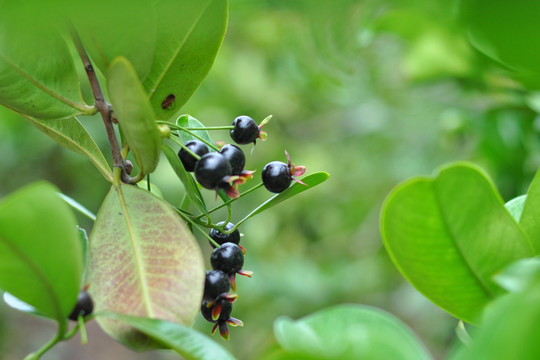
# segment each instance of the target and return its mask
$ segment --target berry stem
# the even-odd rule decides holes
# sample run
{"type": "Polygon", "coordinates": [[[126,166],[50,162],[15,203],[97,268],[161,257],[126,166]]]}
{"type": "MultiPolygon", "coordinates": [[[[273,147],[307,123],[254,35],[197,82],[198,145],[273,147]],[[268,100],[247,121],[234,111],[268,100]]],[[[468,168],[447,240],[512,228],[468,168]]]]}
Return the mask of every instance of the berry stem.
{"type": "Polygon", "coordinates": [[[208,235],[206,231],[201,228],[198,223],[197,223],[192,219],[184,214],[180,210],[175,208],[179,215],[192,225],[195,228],[201,232],[215,247],[220,247],[220,245],[208,235]]]}
{"type": "Polygon", "coordinates": [[[197,160],[197,161],[201,159],[201,157],[195,153],[181,142],[180,140],[173,137],[170,137],[171,140],[180,146],[180,147],[186,151],[197,160]]]}
{"type": "MultiPolygon", "coordinates": [[[[205,130],[206,128],[205,127],[195,128],[187,128],[174,124],[163,121],[155,121],[158,123],[165,123],[169,125],[172,129],[183,131],[187,133],[201,141],[216,151],[219,151],[219,148],[214,144],[203,138],[195,133],[195,131],[201,130],[205,130]]],[[[177,136],[179,136],[175,134],[171,132],[171,133],[177,136]]],[[[168,137],[171,138],[173,137],[168,137]]]]}
{"type": "Polygon", "coordinates": [[[229,130],[234,129],[234,126],[214,126],[212,127],[186,127],[182,129],[192,131],[201,130],[229,130]]]}
{"type": "Polygon", "coordinates": [[[150,193],[151,191],[151,187],[150,178],[150,174],[147,174],[147,189],[150,193]]]}

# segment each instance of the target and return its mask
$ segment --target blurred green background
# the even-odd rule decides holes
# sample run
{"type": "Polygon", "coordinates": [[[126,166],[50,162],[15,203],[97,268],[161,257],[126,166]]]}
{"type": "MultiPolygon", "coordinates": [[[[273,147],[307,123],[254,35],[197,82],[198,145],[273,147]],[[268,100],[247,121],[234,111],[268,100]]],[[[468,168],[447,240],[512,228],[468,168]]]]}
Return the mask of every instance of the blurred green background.
{"type": "MultiPolygon", "coordinates": [[[[275,116],[266,127],[268,141],[258,142],[251,156],[251,146],[243,146],[248,157],[246,169],[258,169],[251,184],[259,183],[262,166],[272,160],[285,161],[284,149],[290,153],[294,164],[307,166],[308,172],[327,171],[332,176],[326,183],[250,220],[240,230],[245,235],[242,242],[248,251],[244,268],[256,272],[252,279],[238,278],[238,298],[232,315],[245,321],[245,328],[231,328],[231,342],[214,337],[240,359],[265,359],[277,347],[272,332],[273,321],[280,316],[298,318],[328,306],[341,303],[362,303],[385,309],[409,324],[437,359],[443,358],[455,341],[456,320],[432,304],[408,284],[392,264],[380,241],[378,222],[380,206],[392,187],[410,176],[432,173],[438,166],[453,160],[470,160],[482,166],[492,176],[506,201],[525,192],[540,161],[538,96],[524,89],[511,73],[473,48],[455,16],[455,3],[438,1],[344,0],[231,0],[228,32],[210,75],[183,109],[209,126],[228,125],[237,115],[248,114],[258,122],[271,113],[275,116]]],[[[109,187],[89,161],[60,147],[20,117],[0,109],[0,197],[34,180],[47,179],[96,213],[109,187]]],[[[17,313],[2,304],[0,308],[0,351],[3,359],[20,359],[46,342],[54,334],[54,324],[17,313]]],[[[82,348],[77,338],[52,350],[44,359],[172,359],[177,357],[169,352],[134,353],[111,341],[93,324],[89,326],[89,344],[82,348]]],[[[179,203],[183,187],[164,160],[151,178],[172,204],[179,203]]],[[[271,195],[261,189],[234,206],[236,221],[271,195]]],[[[108,157],[106,135],[100,119],[82,119],[108,157]]],[[[208,334],[212,326],[199,319],[195,327],[208,334]]],[[[230,141],[227,132],[212,133],[214,140],[230,141]]],[[[89,231],[93,225],[81,217],[81,225],[89,231]]],[[[206,256],[211,250],[204,239],[200,238],[206,256]]]]}

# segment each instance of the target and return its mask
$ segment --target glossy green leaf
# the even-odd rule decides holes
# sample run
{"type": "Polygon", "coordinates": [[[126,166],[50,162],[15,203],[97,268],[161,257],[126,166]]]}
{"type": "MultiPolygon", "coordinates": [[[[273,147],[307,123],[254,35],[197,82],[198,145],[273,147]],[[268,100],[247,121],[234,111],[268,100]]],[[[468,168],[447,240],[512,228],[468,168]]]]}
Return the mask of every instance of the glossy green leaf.
{"type": "MultiPolygon", "coordinates": [[[[191,325],[199,311],[203,288],[205,271],[200,248],[183,222],[169,204],[146,191],[134,186],[122,184],[118,187],[112,187],[100,210],[90,237],[89,267],[88,274],[89,291],[95,301],[95,312],[107,310],[137,316],[155,318],[191,325]]],[[[125,324],[107,318],[99,318],[98,322],[107,333],[129,347],[139,350],[145,350],[156,346],[155,342],[125,324]]]]}
{"type": "Polygon", "coordinates": [[[540,279],[538,279],[524,291],[507,295],[500,298],[490,306],[479,328],[472,332],[473,343],[467,347],[462,346],[450,360],[506,359],[535,360],[540,358],[540,343],[537,336],[540,332],[540,279]]]}
{"type": "Polygon", "coordinates": [[[96,216],[89,210],[81,204],[74,199],[64,194],[58,192],[58,196],[69,205],[80,213],[84,215],[90,219],[94,221],[96,220],[96,216]]]}
{"type": "Polygon", "coordinates": [[[60,30],[62,23],[54,5],[49,7],[39,6],[37,1],[3,1],[0,5],[0,70],[0,104],[22,114],[43,119],[67,118],[80,114],[86,114],[93,111],[93,107],[88,106],[83,102],[81,94],[74,62],[68,47],[60,30]]]}
{"type": "MultiPolygon", "coordinates": [[[[191,130],[194,135],[182,130],[178,130],[178,133],[183,143],[185,143],[191,140],[197,139],[201,138],[212,144],[214,144],[207,130],[191,130]]],[[[176,124],[184,128],[204,128],[204,125],[200,121],[188,114],[185,114],[178,117],[176,124]]]]}
{"type": "Polygon", "coordinates": [[[171,166],[183,184],[187,195],[192,203],[199,211],[203,213],[207,213],[206,205],[205,204],[204,199],[194,178],[186,171],[181,162],[175,151],[167,145],[163,145],[163,151],[171,166]]]}
{"type": "MultiPolygon", "coordinates": [[[[511,214],[515,221],[519,223],[522,215],[523,210],[527,196],[526,195],[522,195],[511,200],[506,203],[505,206],[509,213],[511,214]]],[[[529,235],[529,239],[532,240],[532,239],[529,235]]]]}
{"type": "Polygon", "coordinates": [[[368,359],[372,360],[403,359],[419,360],[432,358],[426,349],[408,327],[398,319],[390,314],[375,308],[359,305],[346,304],[327,308],[296,321],[283,317],[277,319],[274,324],[274,333],[278,342],[287,354],[298,356],[302,358],[323,359],[357,360],[368,359]]]}
{"type": "Polygon", "coordinates": [[[524,232],[526,233],[536,250],[536,254],[540,252],[540,171],[537,172],[528,190],[523,206],[521,217],[519,223],[524,232]]]}
{"type": "Polygon", "coordinates": [[[115,313],[106,312],[100,314],[99,317],[105,317],[117,320],[128,324],[167,347],[175,351],[185,359],[190,360],[213,360],[217,359],[224,360],[232,360],[236,359],[230,353],[209,337],[195,330],[185,326],[167,321],[138,317],[115,313]]]}
{"type": "Polygon", "coordinates": [[[400,184],[389,194],[383,206],[381,218],[381,233],[384,244],[394,263],[405,277],[422,293],[440,307],[462,320],[469,322],[474,322],[486,304],[502,291],[492,280],[493,275],[513,261],[534,255],[531,244],[504,206],[501,198],[492,183],[481,170],[471,164],[460,163],[443,167],[434,178],[418,177],[400,184]]]}
{"type": "Polygon", "coordinates": [[[151,173],[157,166],[159,159],[161,143],[161,139],[155,122],[155,116],[151,108],[140,82],[134,69],[127,59],[120,57],[112,63],[107,77],[109,93],[113,108],[126,141],[129,146],[139,170],[145,175],[151,173]]]}
{"type": "Polygon", "coordinates": [[[243,222],[248,219],[288,199],[314,187],[324,182],[329,178],[329,174],[325,172],[318,172],[307,175],[300,180],[305,183],[307,186],[294,182],[292,186],[280,193],[275,195],[263,203],[246,216],[245,218],[241,220],[243,222]]]}
{"type": "Polygon", "coordinates": [[[103,154],[95,142],[77,118],[58,120],[59,119],[42,120],[25,116],[34,126],[57,142],[61,145],[81,155],[88,157],[108,181],[112,183],[112,172],[103,154]]]}
{"type": "Polygon", "coordinates": [[[202,0],[198,1],[184,0],[157,0],[155,4],[155,10],[158,16],[156,46],[151,70],[143,82],[150,99],[152,107],[159,118],[164,120],[175,117],[182,107],[196,90],[208,73],[213,63],[224,36],[227,22],[227,12],[228,0],[202,0]],[[175,101],[168,107],[164,109],[161,104],[170,95],[174,95],[175,101]]]}
{"type": "Polygon", "coordinates": [[[148,74],[151,67],[154,55],[156,43],[156,27],[163,19],[157,17],[152,1],[144,0],[117,0],[113,1],[103,0],[94,0],[91,5],[93,11],[89,12],[87,6],[72,7],[72,21],[78,32],[88,53],[91,55],[93,62],[105,75],[116,57],[121,56],[129,60],[141,80],[148,74]]]}
{"type": "Polygon", "coordinates": [[[73,309],[80,287],[82,268],[82,252],[74,216],[69,207],[57,195],[58,189],[48,183],[40,182],[25,187],[6,197],[0,204],[0,288],[33,307],[39,312],[60,322],[64,321],[73,309]]]}
{"type": "Polygon", "coordinates": [[[11,294],[7,292],[3,292],[3,299],[6,304],[10,307],[19,311],[39,316],[44,316],[38,312],[34,307],[22,301],[11,294]]]}

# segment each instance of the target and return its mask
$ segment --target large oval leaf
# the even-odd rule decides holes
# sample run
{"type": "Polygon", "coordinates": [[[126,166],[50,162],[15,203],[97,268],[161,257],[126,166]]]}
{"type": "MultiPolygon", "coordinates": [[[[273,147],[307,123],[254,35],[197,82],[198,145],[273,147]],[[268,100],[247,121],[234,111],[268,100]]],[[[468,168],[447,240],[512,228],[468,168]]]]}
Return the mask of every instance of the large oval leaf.
{"type": "Polygon", "coordinates": [[[500,196],[489,179],[475,166],[467,164],[456,164],[443,168],[435,178],[415,178],[400,185],[391,192],[384,203],[381,218],[381,234],[386,248],[395,264],[406,278],[421,292],[438,305],[458,318],[470,322],[475,320],[483,308],[501,290],[491,279],[496,272],[515,260],[533,255],[534,251],[529,241],[505,208],[500,196]]]}
{"type": "Polygon", "coordinates": [[[80,287],[83,259],[81,245],[74,215],[66,204],[57,195],[58,189],[47,183],[42,182],[27,186],[6,197],[0,204],[0,289],[6,291],[36,309],[39,313],[63,323],[74,307],[80,287]]]}
{"type": "Polygon", "coordinates": [[[168,119],[177,115],[181,108],[187,101],[199,86],[208,73],[213,63],[224,36],[227,22],[227,0],[203,0],[199,1],[183,0],[157,0],[154,5],[159,19],[157,31],[156,49],[151,69],[148,75],[143,82],[150,99],[154,111],[160,119],[168,119]],[[172,94],[176,100],[169,106],[162,106],[163,101],[172,94]]]}
{"type": "Polygon", "coordinates": [[[3,1],[0,5],[0,70],[0,103],[17,112],[38,118],[46,119],[61,118],[92,112],[93,107],[86,106],[82,99],[77,74],[71,53],[61,33],[57,27],[58,23],[51,19],[57,19],[56,6],[44,6],[34,7],[38,2],[3,1]]]}
{"type": "Polygon", "coordinates": [[[112,105],[122,131],[138,166],[143,175],[150,173],[155,169],[158,163],[160,154],[161,140],[159,132],[154,122],[155,116],[150,105],[135,71],[133,67],[126,58],[119,57],[112,64],[107,77],[108,87],[112,105]]]}
{"type": "MultiPolygon", "coordinates": [[[[189,325],[193,322],[199,310],[205,276],[204,265],[200,249],[185,225],[168,203],[135,186],[121,184],[117,187],[112,187],[99,212],[90,239],[88,281],[90,285],[90,292],[96,302],[96,311],[108,310],[143,317],[157,318],[189,325]]],[[[128,346],[140,350],[155,346],[150,340],[125,324],[110,319],[101,318],[97,319],[106,332],[128,346]]]]}
{"type": "Polygon", "coordinates": [[[77,153],[89,158],[108,181],[112,183],[112,172],[103,154],[95,142],[78,119],[74,118],[68,119],[62,119],[42,120],[25,116],[35,127],[50,137],[61,145],[77,153]]]}
{"type": "Polygon", "coordinates": [[[227,351],[209,337],[191,328],[179,324],[161,320],[147,318],[135,317],[116,313],[106,312],[99,315],[101,317],[106,317],[118,320],[128,324],[154,339],[154,340],[175,351],[185,359],[190,360],[234,360],[235,358],[227,351]]]}
{"type": "Polygon", "coordinates": [[[413,360],[431,359],[431,356],[408,327],[395,317],[379,309],[358,305],[347,304],[336,306],[322,310],[296,321],[283,317],[277,319],[274,325],[274,332],[278,342],[285,351],[285,358],[358,360],[364,359],[377,360],[395,359],[400,360],[408,359],[413,360]]]}

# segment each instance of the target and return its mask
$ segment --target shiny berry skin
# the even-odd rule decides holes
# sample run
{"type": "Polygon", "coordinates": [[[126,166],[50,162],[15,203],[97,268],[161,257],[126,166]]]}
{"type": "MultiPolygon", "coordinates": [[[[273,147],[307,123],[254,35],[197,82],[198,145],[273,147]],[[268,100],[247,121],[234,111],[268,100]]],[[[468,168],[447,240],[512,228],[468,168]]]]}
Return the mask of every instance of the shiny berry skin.
{"type": "MultiPolygon", "coordinates": [[[[183,148],[181,148],[178,153],[178,155],[186,171],[190,172],[194,171],[197,159],[186,150],[183,148]]],[[[208,145],[199,140],[191,140],[187,142],[186,141],[185,146],[194,153],[201,157],[209,153],[208,145]]]]}
{"type": "Polygon", "coordinates": [[[243,252],[239,246],[231,242],[228,242],[223,244],[212,252],[210,261],[213,269],[224,271],[227,275],[232,276],[241,270],[244,263],[244,257],[243,252]]]}
{"type": "Polygon", "coordinates": [[[246,160],[244,153],[240,148],[232,144],[228,144],[220,149],[220,153],[228,159],[231,165],[232,171],[232,175],[240,175],[244,169],[245,164],[246,160]]]}
{"type": "Polygon", "coordinates": [[[78,295],[77,300],[75,307],[72,312],[68,317],[70,320],[77,321],[80,314],[84,317],[90,315],[93,311],[94,305],[92,300],[90,296],[86,290],[81,290],[78,295]]]}
{"type": "Polygon", "coordinates": [[[259,132],[260,130],[258,126],[252,118],[245,115],[243,115],[236,118],[233,122],[234,129],[230,130],[230,135],[233,140],[238,144],[244,145],[245,144],[254,143],[259,136],[259,132]]]}
{"type": "Polygon", "coordinates": [[[282,162],[278,161],[274,161],[269,163],[263,168],[261,176],[264,185],[267,190],[271,192],[278,193],[282,192],[289,187],[293,179],[291,173],[290,167],[286,164],[282,162]]]}
{"type": "Polygon", "coordinates": [[[208,301],[203,300],[201,304],[201,312],[204,318],[208,321],[212,323],[226,322],[229,319],[232,312],[232,304],[226,301],[221,301],[221,311],[217,320],[212,319],[212,307],[208,307],[208,301]]]}
{"type": "MultiPolygon", "coordinates": [[[[230,242],[235,244],[239,244],[240,240],[240,233],[238,229],[229,234],[225,234],[216,229],[211,229],[209,235],[217,244],[221,245],[227,242],[230,242]]],[[[229,222],[224,228],[228,231],[234,227],[233,223],[229,222]]],[[[216,225],[223,225],[224,222],[220,222],[216,225]]],[[[211,243],[212,247],[215,248],[215,246],[211,243]]]]}
{"type": "Polygon", "coordinates": [[[196,163],[194,172],[197,181],[204,187],[208,189],[217,189],[223,187],[227,182],[227,178],[232,175],[232,170],[229,162],[220,152],[213,152],[205,155],[196,163]]]}
{"type": "Polygon", "coordinates": [[[218,270],[212,270],[206,272],[206,276],[204,290],[203,299],[207,301],[214,301],[216,298],[225,293],[228,293],[230,289],[230,281],[228,275],[222,271],[218,270]]]}

